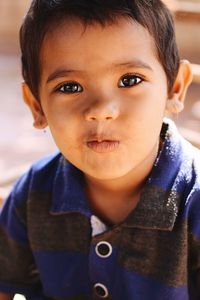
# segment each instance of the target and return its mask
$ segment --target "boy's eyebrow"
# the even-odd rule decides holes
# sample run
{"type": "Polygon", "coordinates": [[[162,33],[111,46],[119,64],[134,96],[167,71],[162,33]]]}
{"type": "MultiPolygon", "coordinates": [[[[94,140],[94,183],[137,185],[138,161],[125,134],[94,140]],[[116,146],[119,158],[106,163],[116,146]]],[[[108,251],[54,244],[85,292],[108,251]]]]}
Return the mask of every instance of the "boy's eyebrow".
{"type": "Polygon", "coordinates": [[[48,83],[53,80],[59,78],[64,77],[70,74],[71,73],[82,73],[85,71],[77,70],[72,70],[72,69],[70,70],[58,68],[59,69],[57,69],[51,74],[49,76],[47,80],[47,84],[48,83]]]}
{"type": "MultiPolygon", "coordinates": [[[[132,67],[133,68],[142,68],[147,69],[151,71],[153,71],[153,69],[147,63],[142,61],[143,60],[133,60],[129,61],[120,63],[114,63],[109,66],[109,69],[116,68],[132,67]]],[[[59,78],[64,77],[70,74],[71,73],[83,73],[86,71],[79,70],[75,70],[71,69],[67,70],[67,69],[58,68],[51,74],[49,76],[47,80],[47,84],[48,83],[53,80],[59,78]]]]}
{"type": "Polygon", "coordinates": [[[119,63],[112,64],[112,67],[119,68],[127,67],[138,68],[142,68],[147,69],[151,71],[153,71],[152,67],[145,62],[141,60],[132,60],[130,61],[119,63]]]}

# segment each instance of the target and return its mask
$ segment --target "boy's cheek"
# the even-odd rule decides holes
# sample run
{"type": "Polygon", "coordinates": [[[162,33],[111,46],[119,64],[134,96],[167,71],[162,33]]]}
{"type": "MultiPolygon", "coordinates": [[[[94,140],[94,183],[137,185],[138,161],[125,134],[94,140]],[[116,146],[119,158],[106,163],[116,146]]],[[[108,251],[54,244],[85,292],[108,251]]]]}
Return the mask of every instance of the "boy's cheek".
{"type": "Polygon", "coordinates": [[[80,132],[82,131],[83,127],[74,116],[72,121],[72,116],[62,113],[60,114],[58,114],[54,115],[48,119],[48,124],[51,132],[54,138],[54,140],[62,142],[64,141],[68,142],[71,141],[80,136],[80,132]]]}

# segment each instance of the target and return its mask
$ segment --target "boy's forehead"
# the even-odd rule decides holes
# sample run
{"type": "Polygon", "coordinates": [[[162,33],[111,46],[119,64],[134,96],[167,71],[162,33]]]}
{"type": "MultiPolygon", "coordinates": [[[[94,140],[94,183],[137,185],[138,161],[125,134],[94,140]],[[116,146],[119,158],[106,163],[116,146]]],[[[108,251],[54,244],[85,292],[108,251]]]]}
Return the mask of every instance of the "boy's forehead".
{"type": "MultiPolygon", "coordinates": [[[[76,18],[64,20],[55,27],[51,28],[46,34],[43,45],[43,49],[48,47],[47,43],[56,46],[59,42],[59,46],[66,47],[63,43],[63,39],[69,42],[67,46],[69,50],[78,44],[86,45],[87,47],[90,45],[94,48],[95,45],[100,45],[105,42],[108,44],[103,44],[104,46],[108,45],[114,41],[117,43],[118,41],[122,43],[122,42],[128,45],[132,42],[135,42],[140,37],[139,41],[145,44],[151,43],[153,46],[154,42],[153,39],[147,30],[141,25],[130,19],[124,17],[120,17],[117,21],[112,23],[103,25],[96,22],[91,24],[84,24],[80,20],[76,18]]],[[[111,45],[115,48],[115,43],[111,45]]]]}
{"type": "Polygon", "coordinates": [[[153,60],[158,62],[155,44],[153,38],[145,28],[132,20],[121,17],[117,22],[103,26],[97,23],[85,25],[78,19],[65,20],[60,23],[58,27],[51,29],[46,35],[41,49],[40,58],[42,69],[47,67],[52,68],[56,65],[64,63],[70,68],[81,69],[81,68],[85,69],[85,65],[89,66],[94,61],[96,66],[106,64],[113,65],[122,64],[132,60],[142,62],[147,65],[150,58],[153,60]]]}

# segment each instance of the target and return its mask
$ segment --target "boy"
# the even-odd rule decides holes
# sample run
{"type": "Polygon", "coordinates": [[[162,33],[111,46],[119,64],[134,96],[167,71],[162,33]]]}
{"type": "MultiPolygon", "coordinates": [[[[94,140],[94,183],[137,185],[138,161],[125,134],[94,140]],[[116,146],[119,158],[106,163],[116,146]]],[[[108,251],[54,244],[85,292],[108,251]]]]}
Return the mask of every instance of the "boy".
{"type": "Polygon", "coordinates": [[[198,214],[200,210],[200,153],[179,135],[173,123],[163,119],[166,110],[178,112],[182,110],[186,91],[191,81],[190,64],[184,60],[180,63],[175,39],[172,19],[168,10],[160,0],[151,1],[133,0],[72,0],[34,0],[21,28],[22,69],[25,82],[23,86],[24,99],[33,114],[35,128],[44,128],[48,125],[60,152],[46,158],[37,163],[16,184],[1,212],[0,227],[1,244],[0,249],[0,299],[11,299],[15,293],[22,293],[29,299],[56,299],[173,300],[200,299],[200,223],[198,214]]]}

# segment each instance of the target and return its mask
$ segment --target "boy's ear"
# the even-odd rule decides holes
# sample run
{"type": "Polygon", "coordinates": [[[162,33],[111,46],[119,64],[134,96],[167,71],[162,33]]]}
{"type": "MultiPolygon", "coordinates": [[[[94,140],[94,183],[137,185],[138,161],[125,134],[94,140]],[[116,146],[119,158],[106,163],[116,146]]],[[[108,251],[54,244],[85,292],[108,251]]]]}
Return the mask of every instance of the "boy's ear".
{"type": "Polygon", "coordinates": [[[31,111],[32,115],[33,115],[34,121],[33,126],[38,129],[44,129],[48,124],[40,103],[35,97],[32,93],[28,85],[24,82],[22,84],[22,89],[23,97],[24,101],[31,111]]]}
{"type": "Polygon", "coordinates": [[[174,84],[166,104],[166,109],[168,112],[175,113],[179,113],[184,107],[184,103],[187,90],[192,80],[192,72],[190,63],[186,60],[181,60],[179,70],[174,84]]]}

